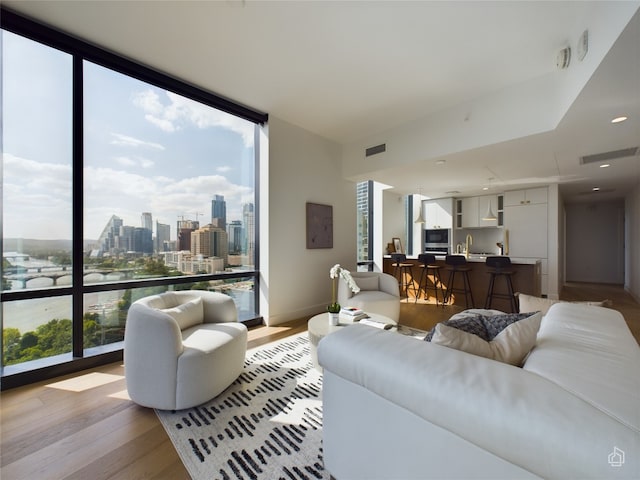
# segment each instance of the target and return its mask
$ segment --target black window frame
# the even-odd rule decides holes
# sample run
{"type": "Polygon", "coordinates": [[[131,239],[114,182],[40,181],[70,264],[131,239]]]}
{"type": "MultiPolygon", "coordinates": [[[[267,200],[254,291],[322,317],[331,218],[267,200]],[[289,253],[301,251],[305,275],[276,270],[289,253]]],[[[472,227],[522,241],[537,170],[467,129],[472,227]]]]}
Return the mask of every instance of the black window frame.
{"type": "MultiPolygon", "coordinates": [[[[268,114],[256,110],[124,57],[101,48],[63,32],[0,7],[0,28],[71,55],[73,68],[72,143],[72,286],[51,288],[10,291],[0,291],[0,303],[11,301],[67,296],[72,296],[72,326],[73,343],[72,359],[38,368],[36,360],[34,369],[9,368],[1,366],[0,391],[97,366],[123,360],[123,349],[85,357],[83,342],[83,296],[87,293],[181,284],[220,279],[254,278],[254,303],[257,317],[244,322],[249,326],[263,323],[259,305],[260,252],[259,245],[259,227],[260,223],[258,203],[259,193],[259,132],[256,127],[254,168],[255,188],[254,216],[255,226],[255,248],[254,269],[221,274],[206,274],[101,283],[83,284],[83,243],[84,231],[83,208],[83,159],[83,62],[87,61],[142,81],[260,125],[268,123],[268,114]]],[[[0,250],[3,250],[3,238],[0,234],[0,250]]],[[[3,341],[0,337],[0,352],[3,341]]]]}

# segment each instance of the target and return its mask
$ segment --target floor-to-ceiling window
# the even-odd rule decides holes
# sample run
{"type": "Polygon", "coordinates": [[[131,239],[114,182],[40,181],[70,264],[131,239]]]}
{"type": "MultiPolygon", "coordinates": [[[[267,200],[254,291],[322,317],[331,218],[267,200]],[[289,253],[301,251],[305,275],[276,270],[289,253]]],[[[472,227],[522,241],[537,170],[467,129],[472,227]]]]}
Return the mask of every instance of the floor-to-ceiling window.
{"type": "Polygon", "coordinates": [[[368,271],[373,269],[373,250],[370,245],[373,240],[373,194],[372,181],[366,181],[364,182],[359,182],[356,187],[357,217],[357,262],[359,271],[368,271]]]}
{"type": "Polygon", "coordinates": [[[121,353],[128,306],[140,297],[172,289],[205,289],[225,293],[235,300],[241,321],[259,319],[257,296],[258,262],[256,204],[257,131],[267,115],[257,113],[4,11],[2,17],[2,244],[2,276],[1,307],[3,387],[26,382],[20,375],[35,379],[79,368],[101,357],[106,361],[121,353]]]}

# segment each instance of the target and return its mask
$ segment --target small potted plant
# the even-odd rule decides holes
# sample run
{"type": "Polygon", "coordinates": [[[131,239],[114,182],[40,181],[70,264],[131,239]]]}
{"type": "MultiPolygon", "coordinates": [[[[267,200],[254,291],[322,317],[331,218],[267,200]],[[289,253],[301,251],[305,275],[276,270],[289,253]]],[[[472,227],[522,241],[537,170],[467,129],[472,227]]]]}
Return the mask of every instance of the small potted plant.
{"type": "Polygon", "coordinates": [[[341,277],[345,280],[350,288],[354,293],[358,293],[360,289],[354,280],[349,271],[341,267],[340,264],[335,264],[330,270],[330,277],[332,280],[332,303],[328,305],[327,310],[329,313],[329,319],[330,325],[338,325],[339,317],[341,306],[337,300],[337,286],[338,278],[341,277]]]}

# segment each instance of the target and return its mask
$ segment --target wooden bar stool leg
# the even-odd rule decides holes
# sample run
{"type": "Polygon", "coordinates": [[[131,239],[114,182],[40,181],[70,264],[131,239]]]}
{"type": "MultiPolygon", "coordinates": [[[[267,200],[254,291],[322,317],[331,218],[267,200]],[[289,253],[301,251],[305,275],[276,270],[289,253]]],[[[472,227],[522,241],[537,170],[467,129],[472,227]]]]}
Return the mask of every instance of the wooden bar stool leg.
{"type": "Polygon", "coordinates": [[[470,281],[469,276],[467,271],[465,271],[464,273],[464,277],[465,299],[465,303],[467,307],[468,308],[469,308],[467,296],[467,292],[471,299],[471,308],[475,308],[475,305],[470,285],[470,281]]]}
{"type": "Polygon", "coordinates": [[[495,273],[490,273],[490,281],[488,289],[487,296],[485,302],[485,309],[490,309],[491,307],[494,288],[495,277],[495,273]]]}
{"type": "MultiPolygon", "coordinates": [[[[424,280],[426,268],[423,268],[422,273],[421,271],[420,279],[418,285],[418,289],[417,294],[416,294],[414,303],[417,303],[417,301],[420,295],[420,292],[422,288],[423,278],[424,280]]],[[[426,287],[426,283],[425,285],[424,291],[425,293],[425,300],[427,295],[426,287]]]]}
{"type": "Polygon", "coordinates": [[[444,292],[442,283],[439,271],[439,269],[436,269],[434,273],[434,282],[436,298],[436,305],[438,301],[438,289],[439,287],[442,298],[442,307],[444,308],[445,303],[444,292]]]}
{"type": "Polygon", "coordinates": [[[518,312],[518,306],[516,300],[512,282],[511,275],[506,275],[508,291],[509,292],[511,305],[513,313],[514,312],[518,312]]]}
{"type": "Polygon", "coordinates": [[[455,270],[451,270],[449,273],[449,277],[448,278],[446,295],[445,304],[448,304],[451,300],[451,295],[453,287],[453,282],[455,278],[455,270]]]}

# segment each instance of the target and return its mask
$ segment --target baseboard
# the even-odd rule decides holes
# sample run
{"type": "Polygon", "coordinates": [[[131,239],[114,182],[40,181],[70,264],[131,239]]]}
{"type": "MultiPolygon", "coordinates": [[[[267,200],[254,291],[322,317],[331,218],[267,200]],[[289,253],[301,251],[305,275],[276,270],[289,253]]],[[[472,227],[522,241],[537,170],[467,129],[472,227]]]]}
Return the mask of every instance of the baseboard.
{"type": "Polygon", "coordinates": [[[276,326],[284,323],[303,318],[309,318],[315,315],[326,311],[327,305],[324,304],[320,305],[315,305],[292,311],[289,311],[274,315],[269,315],[265,320],[265,324],[268,326],[276,326]]]}
{"type": "Polygon", "coordinates": [[[629,285],[624,285],[624,290],[638,303],[640,303],[640,295],[635,294],[628,286],[629,285]]]}

